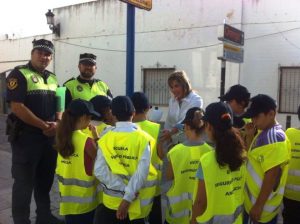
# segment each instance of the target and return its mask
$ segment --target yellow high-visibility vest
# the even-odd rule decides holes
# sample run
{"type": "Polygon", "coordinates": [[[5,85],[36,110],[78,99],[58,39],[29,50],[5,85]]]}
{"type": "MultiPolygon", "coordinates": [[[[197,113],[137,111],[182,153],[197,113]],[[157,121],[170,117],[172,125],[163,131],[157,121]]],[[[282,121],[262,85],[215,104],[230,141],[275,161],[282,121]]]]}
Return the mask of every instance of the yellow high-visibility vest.
{"type": "Polygon", "coordinates": [[[38,109],[32,107],[33,101],[32,103],[33,98],[27,102],[25,99],[25,105],[29,107],[35,115],[42,119],[54,119],[56,111],[58,109],[56,104],[55,95],[58,84],[56,76],[52,73],[49,72],[45,83],[44,77],[39,73],[28,68],[28,66],[19,66],[19,70],[26,80],[27,86],[27,96],[32,96],[39,95],[38,99],[41,107],[38,109]]]}
{"type": "Polygon", "coordinates": [[[171,162],[174,175],[174,179],[171,187],[166,194],[167,200],[166,219],[168,223],[177,224],[189,224],[190,216],[192,211],[194,187],[196,183],[195,176],[196,176],[196,172],[199,166],[200,158],[206,153],[212,150],[211,146],[205,143],[200,145],[192,146],[188,146],[181,143],[175,146],[169,151],[167,155],[170,162],[171,162]]]}
{"type": "Polygon", "coordinates": [[[151,136],[152,136],[154,140],[153,144],[154,143],[151,147],[152,151],[152,154],[151,161],[153,165],[156,169],[158,174],[158,183],[157,187],[156,196],[160,194],[161,190],[160,189],[160,184],[162,175],[162,171],[163,161],[159,158],[157,150],[157,145],[160,128],[160,124],[153,122],[152,122],[148,120],[144,120],[146,121],[136,122],[136,123],[139,128],[140,126],[140,128],[151,136]]]}
{"type": "Polygon", "coordinates": [[[212,151],[202,156],[200,161],[204,176],[205,187],[206,191],[207,203],[207,207],[204,213],[196,218],[197,222],[203,224],[217,223],[232,224],[242,224],[243,198],[243,193],[245,182],[246,167],[244,163],[237,171],[231,171],[228,166],[220,167],[216,160],[215,151],[212,151]]]}
{"type": "Polygon", "coordinates": [[[285,192],[284,196],[292,200],[300,201],[300,130],[295,128],[290,128],[286,130],[286,134],[291,144],[291,159],[289,164],[289,168],[287,180],[285,188],[285,192]]]}
{"type": "Polygon", "coordinates": [[[47,83],[45,83],[43,78],[40,74],[33,71],[27,68],[22,68],[18,70],[23,74],[27,82],[27,91],[29,95],[30,93],[30,92],[38,90],[50,91],[54,93],[55,94],[56,89],[58,85],[58,83],[55,75],[51,73],[48,78],[47,81],[47,83]]]}
{"type": "Polygon", "coordinates": [[[95,209],[101,202],[102,193],[102,189],[99,184],[98,180],[93,176],[88,176],[85,171],[84,160],[84,149],[86,141],[88,136],[81,131],[79,130],[73,132],[72,139],[72,144],[74,145],[75,149],[74,153],[68,158],[64,158],[58,153],[56,173],[58,178],[60,197],[61,195],[60,208],[60,215],[81,214],[89,212],[95,209]]]}
{"type": "Polygon", "coordinates": [[[73,78],[65,83],[64,85],[70,92],[72,99],[81,99],[89,101],[89,100],[98,95],[108,96],[107,95],[107,91],[109,90],[109,86],[108,88],[107,84],[100,80],[95,80],[95,81],[91,87],[89,83],[83,83],[79,82],[77,78],[73,78]]]}
{"type": "MultiPolygon", "coordinates": [[[[99,136],[100,136],[104,129],[108,127],[112,127],[111,126],[106,124],[107,123],[101,122],[100,124],[96,126],[97,132],[99,136]]],[[[92,132],[90,131],[88,127],[85,129],[81,131],[86,134],[90,137],[93,138],[92,132]]]]}
{"type": "Polygon", "coordinates": [[[274,167],[280,165],[281,167],[281,175],[280,180],[277,187],[270,195],[264,206],[259,222],[268,222],[272,220],[278,213],[283,196],[288,172],[288,162],[290,158],[290,144],[287,138],[281,142],[276,142],[258,147],[252,148],[252,146],[256,141],[257,137],[262,133],[260,130],[253,140],[248,152],[247,173],[246,178],[245,193],[244,191],[245,199],[245,203],[244,203],[246,212],[249,214],[250,210],[255,203],[258,196],[260,192],[265,172],[274,167]]]}
{"type": "MultiPolygon", "coordinates": [[[[99,146],[112,173],[118,175],[123,178],[125,184],[127,184],[129,180],[134,174],[138,166],[138,163],[142,156],[146,147],[149,143],[149,135],[141,130],[137,129],[136,131],[130,132],[115,132],[111,130],[106,133],[98,142],[99,146]]],[[[136,199],[131,203],[128,211],[130,220],[144,218],[149,215],[152,207],[154,194],[155,196],[157,181],[157,172],[150,162],[149,173],[143,187],[140,190],[136,199]]],[[[117,210],[123,198],[123,193],[114,191],[104,188],[103,191],[103,203],[108,209],[117,210]]]]}

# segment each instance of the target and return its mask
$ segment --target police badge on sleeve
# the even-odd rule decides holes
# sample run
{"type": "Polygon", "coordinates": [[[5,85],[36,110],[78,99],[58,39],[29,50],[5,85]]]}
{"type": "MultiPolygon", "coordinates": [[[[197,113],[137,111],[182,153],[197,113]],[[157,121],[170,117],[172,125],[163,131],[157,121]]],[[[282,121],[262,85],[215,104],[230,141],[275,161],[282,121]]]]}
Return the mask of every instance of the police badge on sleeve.
{"type": "Polygon", "coordinates": [[[13,89],[17,88],[18,84],[18,80],[15,78],[10,78],[9,80],[8,78],[7,84],[7,88],[10,90],[15,90],[13,89]]]}

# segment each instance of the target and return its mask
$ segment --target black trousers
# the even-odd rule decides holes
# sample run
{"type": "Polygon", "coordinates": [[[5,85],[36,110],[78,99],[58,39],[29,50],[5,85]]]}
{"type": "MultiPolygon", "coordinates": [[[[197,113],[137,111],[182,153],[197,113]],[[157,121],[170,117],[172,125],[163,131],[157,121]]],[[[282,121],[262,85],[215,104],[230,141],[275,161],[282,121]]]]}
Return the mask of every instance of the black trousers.
{"type": "Polygon", "coordinates": [[[116,218],[116,210],[113,210],[108,208],[103,205],[100,210],[98,214],[99,219],[97,220],[97,224],[145,224],[145,223],[144,219],[139,219],[130,221],[128,215],[127,218],[124,220],[120,220],[116,218]]]}
{"type": "Polygon", "coordinates": [[[30,223],[30,207],[32,192],[34,192],[34,196],[37,208],[36,211],[37,217],[42,217],[44,218],[50,215],[50,198],[49,194],[53,181],[56,164],[57,153],[53,148],[53,138],[49,138],[40,133],[27,131],[23,131],[18,138],[18,139],[11,143],[12,151],[12,169],[11,167],[12,176],[14,180],[12,192],[12,213],[14,224],[26,224],[30,223]]]}
{"type": "Polygon", "coordinates": [[[283,200],[284,208],[282,213],[283,219],[283,223],[286,224],[298,224],[300,219],[300,202],[298,201],[292,200],[284,197],[283,200]]]}
{"type": "Polygon", "coordinates": [[[75,215],[65,215],[65,223],[68,224],[93,224],[94,222],[94,220],[95,210],[92,211],[87,213],[75,215]]]}
{"type": "Polygon", "coordinates": [[[150,224],[161,224],[162,222],[162,218],[161,201],[161,195],[159,195],[155,197],[154,198],[152,209],[149,215],[149,219],[148,220],[150,224]]]}

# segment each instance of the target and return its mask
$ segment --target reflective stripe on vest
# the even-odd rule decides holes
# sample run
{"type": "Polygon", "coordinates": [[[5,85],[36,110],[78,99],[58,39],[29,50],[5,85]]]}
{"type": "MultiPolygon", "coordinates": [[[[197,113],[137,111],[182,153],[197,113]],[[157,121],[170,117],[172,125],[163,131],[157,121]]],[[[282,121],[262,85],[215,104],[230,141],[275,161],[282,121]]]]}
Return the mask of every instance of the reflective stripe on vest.
{"type": "Polygon", "coordinates": [[[124,194],[125,193],[117,190],[115,190],[109,189],[104,186],[103,188],[103,192],[108,195],[113,197],[122,198],[123,198],[124,194]]]}
{"type": "Polygon", "coordinates": [[[184,193],[179,196],[169,196],[167,197],[170,204],[180,203],[181,201],[188,200],[192,200],[193,198],[192,194],[190,193],[184,192],[186,193],[184,193]]]}
{"type": "Polygon", "coordinates": [[[170,217],[178,219],[179,218],[185,217],[189,217],[191,213],[191,210],[186,208],[178,212],[173,212],[172,210],[172,206],[170,205],[173,205],[177,203],[181,203],[183,201],[188,200],[192,201],[193,197],[191,193],[186,192],[178,196],[165,196],[167,197],[167,201],[169,212],[170,217]]]}
{"type": "Polygon", "coordinates": [[[251,175],[251,176],[256,184],[258,188],[259,186],[259,189],[262,185],[262,181],[263,182],[261,178],[259,176],[255,171],[251,163],[249,161],[247,164],[247,169],[251,175]]]}
{"type": "Polygon", "coordinates": [[[147,206],[153,203],[154,198],[152,197],[148,199],[142,199],[140,200],[142,208],[143,207],[147,206]]]}
{"type": "Polygon", "coordinates": [[[98,187],[97,185],[97,189],[91,197],[86,197],[82,198],[84,197],[68,196],[61,196],[61,202],[68,203],[91,203],[98,199],[97,198],[98,193],[102,191],[103,189],[100,184],[98,187]]]}
{"type": "Polygon", "coordinates": [[[227,224],[234,223],[235,221],[238,217],[243,211],[243,205],[239,205],[241,206],[237,207],[234,213],[235,214],[227,215],[216,215],[209,220],[210,221],[204,222],[198,222],[198,224],[227,224]]]}
{"type": "Polygon", "coordinates": [[[87,188],[92,187],[96,184],[96,180],[90,181],[86,181],[73,178],[64,178],[61,176],[57,174],[57,176],[56,174],[58,180],[64,185],[75,185],[80,187],[84,187],[87,188]]]}
{"type": "MultiPolygon", "coordinates": [[[[280,208],[280,204],[279,206],[274,206],[266,204],[265,203],[263,210],[263,211],[271,213],[275,212],[276,210],[280,208]]],[[[256,201],[256,197],[255,197],[251,194],[247,185],[245,187],[245,191],[246,191],[250,200],[253,205],[254,205],[256,201]]],[[[280,187],[280,191],[282,195],[284,191],[284,190],[283,186],[281,189],[280,187]]],[[[269,200],[275,196],[277,196],[271,194],[268,199],[269,200]]]]}
{"type": "MultiPolygon", "coordinates": [[[[103,192],[106,193],[106,194],[114,197],[123,198],[124,194],[125,193],[120,191],[109,189],[104,186],[103,188],[103,192]]],[[[144,185],[143,184],[143,188],[156,186],[157,182],[157,180],[153,180],[155,181],[146,181],[144,185]]],[[[151,204],[153,201],[153,197],[152,197],[148,199],[144,199],[142,200],[141,198],[141,205],[144,206],[151,204]]],[[[127,181],[127,178],[126,179],[127,181]]]]}
{"type": "Polygon", "coordinates": [[[300,185],[296,185],[288,184],[286,185],[286,189],[292,190],[293,191],[300,192],[300,185]]]}
{"type": "Polygon", "coordinates": [[[300,177],[300,170],[290,170],[289,169],[288,174],[292,176],[296,176],[300,177]]]}
{"type": "Polygon", "coordinates": [[[177,218],[175,219],[186,217],[190,217],[191,213],[192,212],[188,209],[184,209],[186,210],[183,210],[179,212],[173,213],[170,211],[170,216],[173,218],[177,218]]]}

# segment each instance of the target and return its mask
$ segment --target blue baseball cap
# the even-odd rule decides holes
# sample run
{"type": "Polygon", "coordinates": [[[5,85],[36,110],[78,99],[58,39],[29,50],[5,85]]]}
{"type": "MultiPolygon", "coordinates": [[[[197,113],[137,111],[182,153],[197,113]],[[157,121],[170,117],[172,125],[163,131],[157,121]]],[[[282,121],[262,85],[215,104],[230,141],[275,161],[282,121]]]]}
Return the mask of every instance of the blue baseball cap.
{"type": "Polygon", "coordinates": [[[271,97],[267,95],[263,94],[258,94],[258,95],[250,99],[249,107],[248,108],[246,112],[243,116],[243,117],[250,118],[254,117],[261,113],[266,113],[272,110],[276,111],[277,105],[275,100],[271,97]]]}
{"type": "Polygon", "coordinates": [[[95,111],[92,103],[88,101],[80,99],[74,99],[76,100],[72,100],[69,105],[68,108],[71,114],[75,116],[89,115],[99,117],[101,117],[101,115],[95,111]]]}
{"type": "Polygon", "coordinates": [[[233,125],[233,123],[232,112],[230,108],[226,103],[220,102],[216,102],[210,104],[206,107],[204,117],[203,115],[203,120],[208,122],[209,123],[215,128],[217,128],[221,130],[226,130],[230,129],[233,125]]]}

